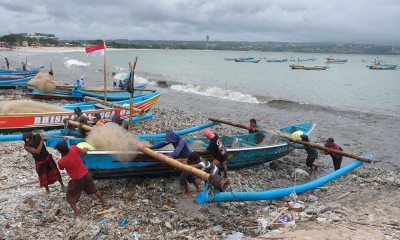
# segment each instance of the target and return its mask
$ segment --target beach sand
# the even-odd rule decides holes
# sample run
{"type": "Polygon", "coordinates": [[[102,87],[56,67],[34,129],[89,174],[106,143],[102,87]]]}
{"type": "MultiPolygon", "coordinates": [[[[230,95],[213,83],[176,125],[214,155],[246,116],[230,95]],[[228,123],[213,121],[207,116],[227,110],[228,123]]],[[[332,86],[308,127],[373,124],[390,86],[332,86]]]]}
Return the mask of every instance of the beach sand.
{"type": "MultiPolygon", "coordinates": [[[[174,176],[167,178],[139,178],[96,180],[108,203],[107,208],[116,208],[117,212],[95,215],[101,208],[96,198],[82,194],[78,207],[83,215],[78,219],[72,219],[71,210],[64,200],[65,194],[61,192],[58,183],[51,187],[51,194],[46,195],[45,190],[38,187],[37,178],[32,157],[23,148],[23,142],[0,142],[1,163],[0,178],[2,185],[0,192],[0,237],[7,239],[49,238],[56,239],[93,239],[102,228],[100,239],[221,239],[242,234],[245,239],[400,239],[400,175],[397,157],[399,152],[394,129],[398,129],[400,123],[396,117],[350,112],[333,112],[322,109],[308,109],[306,105],[298,108],[240,103],[222,99],[195,97],[191,94],[179,93],[179,97],[173,90],[168,88],[153,111],[155,119],[137,124],[137,132],[160,132],[170,129],[179,129],[206,122],[210,115],[246,124],[254,116],[266,130],[299,122],[312,121],[318,125],[310,136],[312,141],[322,142],[328,137],[333,137],[347,151],[359,154],[372,153],[378,162],[364,165],[359,169],[323,187],[299,196],[297,200],[300,205],[293,209],[293,200],[289,197],[270,201],[196,204],[194,196],[184,200],[180,199],[179,180],[174,176]],[[267,225],[284,208],[289,221],[283,224],[267,225]],[[129,220],[124,227],[118,227],[124,216],[129,220]]],[[[232,187],[237,191],[258,191],[294,185],[291,175],[295,168],[305,169],[305,152],[298,150],[274,162],[270,167],[269,164],[229,171],[232,187]]],[[[334,170],[329,156],[321,155],[317,162],[322,166],[317,174],[323,175],[334,170]]],[[[214,130],[221,134],[245,133],[245,130],[224,126],[217,126],[214,130]]],[[[3,91],[4,100],[24,98],[26,96],[11,91],[3,91]]],[[[60,157],[56,151],[49,149],[57,161],[60,157]]],[[[63,172],[64,183],[68,181],[68,176],[63,172]]],[[[353,160],[345,158],[344,165],[353,160]]]]}

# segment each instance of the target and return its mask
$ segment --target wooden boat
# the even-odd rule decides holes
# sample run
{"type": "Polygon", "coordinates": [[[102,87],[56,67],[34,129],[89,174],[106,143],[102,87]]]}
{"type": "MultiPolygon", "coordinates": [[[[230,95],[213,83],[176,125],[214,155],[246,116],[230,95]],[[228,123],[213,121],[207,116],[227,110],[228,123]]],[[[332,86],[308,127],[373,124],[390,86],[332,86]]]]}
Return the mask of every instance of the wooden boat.
{"type": "Polygon", "coordinates": [[[0,71],[0,75],[28,75],[37,74],[42,67],[38,68],[34,68],[30,69],[27,71],[22,71],[22,69],[20,68],[16,68],[11,70],[5,69],[1,69],[0,71]]]}
{"type": "Polygon", "coordinates": [[[265,61],[270,62],[278,62],[278,63],[282,62],[286,62],[289,60],[287,59],[269,59],[265,61]]]}
{"type": "Polygon", "coordinates": [[[329,67],[323,66],[317,66],[311,67],[307,67],[300,65],[296,65],[293,64],[289,66],[294,70],[325,70],[329,67]]]}
{"type": "Polygon", "coordinates": [[[242,62],[253,63],[257,63],[262,59],[236,59],[233,61],[238,62],[242,62]]]}
{"type": "Polygon", "coordinates": [[[349,61],[346,59],[341,59],[330,57],[329,57],[325,59],[327,59],[327,62],[325,63],[332,64],[343,64],[349,61]]]}
{"type": "MultiPolygon", "coordinates": [[[[110,106],[98,104],[95,102],[81,102],[81,103],[61,105],[66,110],[62,112],[40,113],[16,113],[8,114],[0,113],[0,133],[21,132],[30,131],[36,129],[45,129],[45,130],[62,128],[64,127],[63,120],[67,118],[72,118],[74,114],[72,110],[76,107],[80,107],[82,111],[87,114],[90,119],[95,113],[100,113],[106,121],[109,121],[113,115],[118,114],[124,118],[129,117],[129,111],[122,109],[116,109],[110,106]]],[[[151,109],[162,95],[164,91],[159,91],[157,92],[144,95],[134,98],[134,107],[142,110],[146,112],[151,109]]],[[[125,104],[129,104],[129,100],[116,102],[116,104],[124,105],[125,104]]]]}
{"type": "Polygon", "coordinates": [[[0,88],[11,88],[22,87],[26,86],[28,81],[34,78],[34,76],[31,76],[27,77],[18,79],[8,80],[1,80],[0,83],[0,88]]]}
{"type": "MultiPolygon", "coordinates": [[[[94,98],[104,99],[104,91],[97,89],[88,89],[80,90],[74,89],[72,85],[58,86],[52,93],[45,93],[41,91],[35,87],[28,84],[27,91],[27,95],[32,98],[37,99],[54,99],[61,100],[59,99],[70,100],[81,101],[85,96],[96,97],[94,98]]],[[[120,101],[129,99],[130,95],[126,90],[117,89],[115,90],[107,90],[107,100],[114,101],[120,101]]],[[[149,83],[145,83],[137,86],[135,86],[134,96],[136,97],[141,95],[144,92],[136,89],[145,89],[149,83]]]]}
{"type": "MultiPolygon", "coordinates": [[[[152,158],[140,152],[122,152],[93,150],[88,152],[89,155],[81,156],[86,166],[91,172],[92,176],[98,178],[119,177],[123,177],[145,175],[167,175],[179,171],[172,168],[160,161],[152,158]],[[118,161],[118,154],[128,156],[132,154],[137,154],[135,158],[124,157],[124,161],[118,161]]],[[[275,160],[284,156],[293,151],[293,148],[279,138],[272,138],[268,135],[264,137],[264,141],[256,145],[256,134],[242,134],[244,135],[224,136],[220,136],[227,148],[228,157],[227,164],[229,169],[249,166],[263,163],[275,160]]],[[[312,123],[302,123],[298,124],[279,128],[279,130],[291,133],[300,130],[307,134],[311,132],[316,124],[312,123]]],[[[190,146],[192,144],[198,147],[200,142],[201,147],[196,149],[204,149],[208,144],[209,140],[204,137],[185,138],[190,146]]],[[[141,135],[140,138],[154,144],[164,140],[164,136],[141,135]]],[[[47,139],[48,146],[54,146],[61,139],[47,139]]],[[[69,144],[78,144],[83,139],[69,139],[69,144]]],[[[174,150],[161,149],[157,151],[166,155],[174,150]]],[[[208,160],[213,160],[212,155],[205,155],[204,158],[208,160]]],[[[202,128],[198,127],[193,130],[199,130],[202,128]]]]}
{"type": "Polygon", "coordinates": [[[373,64],[375,65],[367,66],[367,67],[372,70],[396,70],[398,66],[398,65],[382,64],[373,64]]]}
{"type": "Polygon", "coordinates": [[[252,60],[255,58],[253,57],[242,57],[238,58],[225,58],[226,61],[230,61],[241,60],[252,60]]]}

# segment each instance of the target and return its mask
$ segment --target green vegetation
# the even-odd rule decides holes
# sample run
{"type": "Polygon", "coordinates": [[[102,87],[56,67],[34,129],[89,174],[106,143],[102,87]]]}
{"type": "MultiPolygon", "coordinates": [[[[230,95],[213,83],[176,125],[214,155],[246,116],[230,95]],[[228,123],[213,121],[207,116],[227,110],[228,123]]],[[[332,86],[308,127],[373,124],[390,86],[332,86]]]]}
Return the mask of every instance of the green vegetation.
{"type": "MultiPolygon", "coordinates": [[[[107,48],[142,49],[184,49],[207,50],[222,50],[245,51],[259,51],[282,52],[324,53],[333,54],[370,54],[374,55],[378,54],[395,55],[400,55],[400,46],[390,46],[366,44],[349,44],[327,43],[300,43],[278,42],[246,42],[224,41],[194,41],[144,40],[113,39],[115,40],[106,40],[107,48]]],[[[25,40],[29,46],[63,46],[84,47],[101,44],[102,40],[83,40],[71,41],[59,40],[55,38],[43,38],[29,37],[19,34],[11,34],[0,37],[0,42],[4,42],[10,47],[21,46],[25,40]]]]}

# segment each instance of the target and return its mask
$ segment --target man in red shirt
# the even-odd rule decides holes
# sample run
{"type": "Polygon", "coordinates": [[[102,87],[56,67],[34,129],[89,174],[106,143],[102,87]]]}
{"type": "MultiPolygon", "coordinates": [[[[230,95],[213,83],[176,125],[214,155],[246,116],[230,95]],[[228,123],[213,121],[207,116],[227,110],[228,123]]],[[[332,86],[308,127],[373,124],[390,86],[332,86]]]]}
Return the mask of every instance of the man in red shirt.
{"type": "MultiPolygon", "coordinates": [[[[331,153],[324,151],[325,155],[331,154],[330,155],[333,161],[333,166],[334,164],[335,171],[339,169],[340,169],[342,161],[343,156],[332,152],[331,153]]],[[[343,150],[338,144],[334,143],[334,139],[332,138],[328,138],[326,141],[325,147],[341,151],[343,151],[343,150]]]]}
{"type": "Polygon", "coordinates": [[[98,197],[102,204],[102,207],[105,207],[105,200],[95,184],[88,170],[81,159],[80,155],[87,154],[88,148],[81,149],[76,146],[71,146],[69,149],[65,141],[60,141],[62,142],[58,142],[55,148],[61,154],[62,158],[58,161],[58,165],[60,170],[66,170],[71,179],[68,184],[68,188],[66,196],[66,200],[70,205],[73,210],[76,218],[79,214],[76,204],[84,190],[87,195],[94,194],[98,197]]]}

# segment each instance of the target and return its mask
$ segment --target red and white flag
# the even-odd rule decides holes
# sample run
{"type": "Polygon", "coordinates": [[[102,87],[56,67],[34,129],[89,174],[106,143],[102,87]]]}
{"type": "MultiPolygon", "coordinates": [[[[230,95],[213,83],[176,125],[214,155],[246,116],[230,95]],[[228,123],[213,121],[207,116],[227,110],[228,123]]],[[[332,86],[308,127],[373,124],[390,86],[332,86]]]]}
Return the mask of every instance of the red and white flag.
{"type": "Polygon", "coordinates": [[[86,48],[85,49],[86,53],[87,51],[87,56],[90,57],[100,56],[104,56],[105,52],[105,46],[104,42],[98,45],[94,46],[93,46],[86,48]]]}

